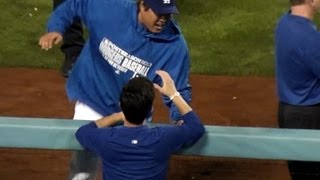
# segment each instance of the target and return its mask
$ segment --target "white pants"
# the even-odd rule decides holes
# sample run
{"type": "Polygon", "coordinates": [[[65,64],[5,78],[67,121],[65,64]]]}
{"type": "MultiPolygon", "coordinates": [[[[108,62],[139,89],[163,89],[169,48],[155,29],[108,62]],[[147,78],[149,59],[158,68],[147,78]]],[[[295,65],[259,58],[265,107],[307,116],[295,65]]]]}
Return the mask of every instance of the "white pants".
{"type": "Polygon", "coordinates": [[[97,112],[87,105],[81,102],[77,101],[75,105],[75,110],[73,119],[76,120],[89,120],[94,121],[99,119],[103,117],[102,115],[97,112]]]}

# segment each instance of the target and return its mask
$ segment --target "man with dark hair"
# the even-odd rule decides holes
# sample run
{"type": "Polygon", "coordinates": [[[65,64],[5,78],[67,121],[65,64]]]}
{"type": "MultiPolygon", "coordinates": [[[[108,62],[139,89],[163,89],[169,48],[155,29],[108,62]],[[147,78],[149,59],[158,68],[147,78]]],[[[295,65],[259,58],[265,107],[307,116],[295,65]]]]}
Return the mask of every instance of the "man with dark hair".
{"type": "MultiPolygon", "coordinates": [[[[187,45],[179,27],[173,17],[178,11],[174,0],[140,0],[136,2],[129,0],[68,0],[57,8],[53,13],[48,23],[48,33],[42,36],[39,41],[39,45],[46,50],[52,48],[54,43],[59,43],[62,39],[62,35],[75,17],[79,17],[88,30],[89,34],[88,38],[84,47],[72,70],[67,82],[67,92],[69,99],[76,102],[74,115],[73,119],[80,120],[96,120],[120,111],[120,107],[118,101],[122,87],[127,82],[132,78],[139,76],[143,76],[158,84],[160,80],[155,71],[160,69],[169,73],[176,84],[177,89],[181,95],[187,102],[191,102],[191,88],[189,84],[189,76],[190,60],[187,45]]],[[[70,179],[80,179],[94,179],[97,157],[85,151],[77,151],[72,157],[70,179]]],[[[170,109],[170,118],[173,120],[179,120],[181,116],[177,108],[171,100],[164,96],[163,101],[170,109]]]]}
{"type": "Polygon", "coordinates": [[[125,115],[126,119],[132,124],[141,125],[151,111],[152,109],[153,100],[155,95],[153,88],[153,83],[148,79],[144,77],[138,77],[140,78],[135,78],[130,80],[127,85],[125,85],[120,96],[120,106],[122,111],[125,115]]]}
{"type": "MultiPolygon", "coordinates": [[[[320,33],[313,21],[315,15],[320,9],[320,0],[291,0],[291,11],[282,16],[277,26],[275,34],[276,52],[276,76],[279,101],[278,119],[280,128],[309,129],[320,129],[320,33]]],[[[320,179],[320,162],[315,162],[288,161],[289,172],[293,180],[298,179],[320,179]]]]}
{"type": "Polygon", "coordinates": [[[290,0],[290,2],[292,6],[299,5],[303,4],[305,1],[306,0],[290,0]]]}
{"type": "Polygon", "coordinates": [[[155,94],[153,84],[150,80],[144,77],[139,77],[131,79],[123,88],[120,98],[120,105],[123,113],[117,113],[80,127],[76,133],[76,137],[79,142],[84,147],[96,153],[101,157],[103,164],[103,179],[150,179],[155,180],[166,179],[166,175],[170,156],[185,145],[190,145],[196,142],[204,133],[204,127],[196,114],[178,93],[173,82],[168,73],[161,71],[156,72],[161,78],[164,86],[154,85],[157,90],[164,95],[169,97],[179,110],[182,116],[183,124],[181,125],[161,126],[150,128],[142,124],[151,110],[155,94]],[[124,121],[124,125],[119,127],[108,127],[119,121],[124,121]]]}
{"type": "MultiPolygon", "coordinates": [[[[83,35],[83,30],[81,22],[79,18],[75,18],[69,28],[64,32],[63,37],[63,43],[60,49],[63,53],[65,57],[63,58],[65,58],[61,67],[61,72],[62,76],[67,77],[68,77],[76,60],[80,54],[85,42],[83,35]]],[[[66,1],[64,0],[53,0],[53,8],[55,9],[62,3],[66,1]]]]}

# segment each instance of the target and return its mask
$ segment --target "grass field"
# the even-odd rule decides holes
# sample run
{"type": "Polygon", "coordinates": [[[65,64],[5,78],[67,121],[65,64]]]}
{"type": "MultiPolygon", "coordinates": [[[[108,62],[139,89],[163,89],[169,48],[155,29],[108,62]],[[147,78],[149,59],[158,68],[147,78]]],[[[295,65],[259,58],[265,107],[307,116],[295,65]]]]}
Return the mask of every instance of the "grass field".
{"type": "MultiPolygon", "coordinates": [[[[231,75],[240,76],[244,75],[273,76],[274,70],[274,58],[273,31],[279,16],[288,10],[288,2],[281,0],[272,0],[268,1],[254,0],[216,0],[212,1],[198,0],[194,1],[190,0],[178,0],[180,14],[177,18],[181,25],[189,46],[192,62],[191,71],[195,73],[218,75],[231,75]]],[[[52,68],[59,68],[63,58],[57,47],[50,51],[41,51],[38,45],[38,39],[45,31],[45,25],[52,8],[52,1],[48,0],[34,0],[22,1],[0,0],[0,7],[2,7],[0,14],[0,36],[2,41],[0,44],[0,66],[8,66],[52,68]]]]}

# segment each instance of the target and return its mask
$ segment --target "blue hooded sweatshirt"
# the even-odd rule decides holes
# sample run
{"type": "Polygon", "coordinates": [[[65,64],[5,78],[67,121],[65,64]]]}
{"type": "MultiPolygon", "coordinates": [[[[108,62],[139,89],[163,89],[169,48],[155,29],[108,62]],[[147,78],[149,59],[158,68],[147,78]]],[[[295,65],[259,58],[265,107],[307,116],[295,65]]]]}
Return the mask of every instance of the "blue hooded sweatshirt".
{"type": "MultiPolygon", "coordinates": [[[[188,81],[190,62],[187,45],[181,33],[179,28],[173,20],[169,21],[160,33],[152,33],[139,23],[138,18],[138,7],[136,1],[124,0],[68,0],[57,8],[53,13],[48,22],[48,32],[57,32],[64,33],[65,29],[70,25],[75,17],[80,17],[89,32],[89,37],[71,73],[67,83],[67,93],[70,100],[83,102],[105,117],[106,116],[120,111],[119,102],[120,93],[124,84],[130,79],[136,76],[145,76],[156,83],[161,84],[161,78],[155,74],[155,70],[163,70],[168,72],[174,81],[178,90],[182,96],[187,102],[191,102],[191,88],[188,81]]],[[[170,101],[167,97],[163,97],[164,102],[170,109],[170,117],[175,120],[180,119],[180,115],[176,107],[170,101]]]]}

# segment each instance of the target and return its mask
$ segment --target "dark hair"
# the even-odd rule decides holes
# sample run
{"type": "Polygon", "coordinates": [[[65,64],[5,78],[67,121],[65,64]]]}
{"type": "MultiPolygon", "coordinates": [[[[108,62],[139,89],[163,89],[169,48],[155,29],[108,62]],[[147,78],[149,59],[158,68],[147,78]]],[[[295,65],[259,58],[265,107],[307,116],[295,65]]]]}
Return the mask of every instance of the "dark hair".
{"type": "Polygon", "coordinates": [[[296,5],[300,5],[306,2],[304,1],[306,0],[290,0],[291,5],[294,5],[292,6],[296,5]]]}
{"type": "Polygon", "coordinates": [[[143,1],[143,5],[145,8],[145,10],[148,10],[150,8],[144,1],[144,0],[137,0],[138,11],[141,11],[140,7],[140,3],[143,1]]]}
{"type": "Polygon", "coordinates": [[[120,106],[122,110],[127,121],[133,124],[137,125],[142,124],[146,117],[150,112],[152,108],[153,102],[155,95],[153,84],[150,80],[145,77],[137,77],[132,79],[124,86],[120,95],[120,106]]]}

